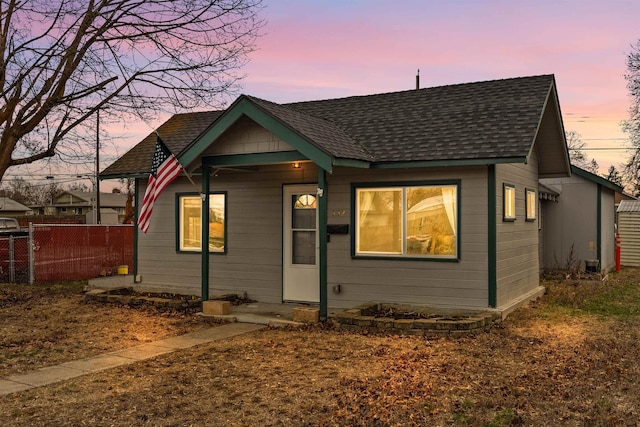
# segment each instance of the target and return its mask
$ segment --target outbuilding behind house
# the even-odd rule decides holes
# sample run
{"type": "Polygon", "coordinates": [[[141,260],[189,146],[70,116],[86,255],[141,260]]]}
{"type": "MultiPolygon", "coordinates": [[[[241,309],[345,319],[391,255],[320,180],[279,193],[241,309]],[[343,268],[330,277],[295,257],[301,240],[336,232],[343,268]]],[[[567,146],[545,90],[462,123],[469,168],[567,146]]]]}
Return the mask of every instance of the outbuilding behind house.
{"type": "Polygon", "coordinates": [[[618,216],[618,232],[620,236],[621,265],[635,267],[640,267],[640,200],[622,200],[619,205],[617,210],[618,216]]]}

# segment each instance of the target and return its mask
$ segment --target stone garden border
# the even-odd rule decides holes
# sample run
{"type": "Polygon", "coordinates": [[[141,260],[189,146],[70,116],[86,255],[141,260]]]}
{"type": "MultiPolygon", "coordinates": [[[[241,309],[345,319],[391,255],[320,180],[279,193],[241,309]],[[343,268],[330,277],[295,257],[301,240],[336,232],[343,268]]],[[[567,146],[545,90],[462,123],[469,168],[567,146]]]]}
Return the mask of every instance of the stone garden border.
{"type": "Polygon", "coordinates": [[[393,306],[400,307],[404,306],[371,302],[337,313],[333,319],[339,328],[359,331],[366,330],[380,333],[384,332],[402,335],[462,337],[485,330],[493,324],[502,321],[501,313],[488,311],[462,314],[433,314],[427,318],[405,319],[396,319],[388,317],[375,317],[385,307],[393,306]]]}
{"type": "Polygon", "coordinates": [[[171,310],[176,310],[199,309],[201,306],[201,299],[197,297],[173,298],[164,298],[156,296],[152,293],[148,293],[148,296],[137,294],[126,294],[132,292],[134,288],[126,287],[119,287],[106,290],[102,289],[93,289],[86,292],[85,297],[85,301],[91,301],[107,303],[113,303],[132,306],[153,306],[160,309],[171,310]]]}

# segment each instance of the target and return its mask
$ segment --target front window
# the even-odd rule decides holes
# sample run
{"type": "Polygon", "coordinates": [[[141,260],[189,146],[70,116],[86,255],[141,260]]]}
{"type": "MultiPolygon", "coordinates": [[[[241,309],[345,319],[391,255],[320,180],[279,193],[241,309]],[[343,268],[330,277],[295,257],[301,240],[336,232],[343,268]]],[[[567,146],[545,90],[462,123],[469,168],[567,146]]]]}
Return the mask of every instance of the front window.
{"type": "Polygon", "coordinates": [[[356,255],[382,255],[408,257],[441,258],[458,258],[458,244],[457,240],[459,224],[458,215],[458,202],[459,192],[457,183],[444,185],[426,185],[360,188],[355,188],[355,219],[356,223],[355,248],[356,255]]]}
{"type": "MultiPolygon", "coordinates": [[[[178,251],[193,251],[200,252],[202,248],[201,240],[202,234],[201,224],[202,212],[202,200],[200,195],[178,195],[178,251]]],[[[214,252],[225,252],[225,233],[226,199],[225,194],[219,193],[210,193],[209,212],[209,251],[214,252]]]]}

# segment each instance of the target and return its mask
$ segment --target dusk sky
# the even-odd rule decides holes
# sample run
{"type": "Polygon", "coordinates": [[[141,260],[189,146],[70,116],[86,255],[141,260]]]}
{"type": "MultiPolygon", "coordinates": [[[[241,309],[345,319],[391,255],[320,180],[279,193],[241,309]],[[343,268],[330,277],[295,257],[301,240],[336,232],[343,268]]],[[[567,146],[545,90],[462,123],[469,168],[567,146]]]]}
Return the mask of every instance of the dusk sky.
{"type": "MultiPolygon", "coordinates": [[[[427,87],[541,74],[555,74],[560,103],[566,131],[577,131],[590,148],[620,148],[628,146],[626,135],[621,131],[620,122],[628,117],[629,98],[624,77],[627,55],[640,36],[640,0],[537,0],[533,1],[495,0],[400,1],[364,0],[266,0],[263,15],[266,20],[265,35],[257,41],[257,51],[251,55],[240,92],[281,103],[414,89],[416,72],[419,68],[421,87],[427,87]]],[[[110,131],[114,135],[121,135],[115,147],[105,147],[101,157],[103,169],[133,146],[170,116],[159,117],[155,122],[123,126],[112,125],[110,131]]],[[[628,153],[620,150],[586,151],[587,156],[598,160],[601,174],[613,163],[617,166],[626,160],[628,153]]],[[[42,168],[41,164],[30,167],[42,168]]]]}
{"type": "MultiPolygon", "coordinates": [[[[628,147],[626,135],[620,130],[620,122],[628,117],[629,98],[624,77],[627,55],[640,36],[640,1],[631,0],[591,1],[579,0],[519,1],[475,0],[425,1],[318,1],[270,0],[265,11],[268,27],[246,71],[243,92],[277,102],[284,102],[361,95],[415,88],[415,73],[419,68],[421,87],[426,87],[543,74],[555,74],[561,107],[566,131],[578,131],[589,148],[628,147]]],[[[603,174],[611,164],[622,163],[628,154],[623,150],[586,151],[588,157],[597,159],[603,174]]]]}

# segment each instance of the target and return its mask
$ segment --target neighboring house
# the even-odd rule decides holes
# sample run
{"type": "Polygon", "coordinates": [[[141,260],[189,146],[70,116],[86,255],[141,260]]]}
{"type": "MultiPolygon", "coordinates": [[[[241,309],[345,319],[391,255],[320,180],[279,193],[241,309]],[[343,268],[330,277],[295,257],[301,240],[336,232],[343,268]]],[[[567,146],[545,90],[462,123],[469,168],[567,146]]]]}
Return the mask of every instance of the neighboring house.
{"type": "Polygon", "coordinates": [[[33,211],[28,207],[8,197],[0,196],[0,216],[5,217],[17,217],[27,215],[33,211]]]}
{"type": "Polygon", "coordinates": [[[625,266],[640,267],[640,200],[622,200],[619,205],[617,210],[618,220],[618,231],[620,239],[621,265],[625,266]]]}
{"type": "MultiPolygon", "coordinates": [[[[570,166],[554,76],[544,75],[326,100],[281,104],[243,95],[224,111],[175,115],[156,130],[191,175],[197,186],[184,176],[173,182],[156,201],[148,234],[137,233],[134,270],[142,288],[208,295],[247,292],[251,298],[264,302],[297,301],[319,303],[321,319],[327,316],[327,307],[343,308],[369,301],[426,305],[454,309],[509,309],[544,292],[539,283],[537,193],[539,178],[570,176],[570,166]],[[208,241],[208,251],[201,251],[201,241],[208,241]],[[201,218],[209,227],[200,228],[201,218]]],[[[142,203],[157,135],[151,134],[101,173],[101,178],[136,177],[137,207],[142,203]]]]}
{"type": "Polygon", "coordinates": [[[543,267],[547,269],[561,269],[584,268],[587,261],[595,261],[596,270],[610,271],[615,267],[615,194],[622,191],[621,187],[601,177],[575,166],[571,166],[572,177],[540,179],[539,194],[548,194],[555,193],[556,197],[542,202],[541,240],[543,267]]]}
{"type": "MultiPolygon", "coordinates": [[[[95,197],[95,192],[71,191],[65,191],[52,200],[51,204],[38,208],[38,212],[42,215],[54,215],[58,216],[71,215],[79,215],[86,216],[89,212],[94,210],[96,202],[95,197]]],[[[100,205],[101,209],[112,209],[108,211],[111,215],[111,210],[116,212],[121,223],[125,215],[125,209],[127,196],[118,192],[110,193],[106,193],[100,192],[100,205]]]]}

